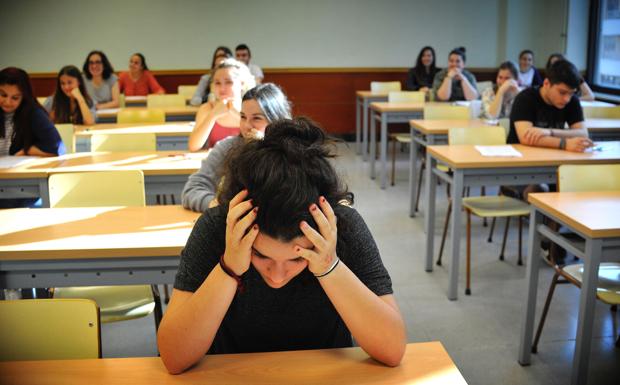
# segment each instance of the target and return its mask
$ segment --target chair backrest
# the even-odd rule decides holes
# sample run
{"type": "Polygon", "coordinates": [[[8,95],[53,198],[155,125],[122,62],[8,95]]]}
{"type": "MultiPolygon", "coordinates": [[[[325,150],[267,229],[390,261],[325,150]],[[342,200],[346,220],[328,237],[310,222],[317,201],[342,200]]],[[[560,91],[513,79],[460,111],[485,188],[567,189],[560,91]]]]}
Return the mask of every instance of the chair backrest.
{"type": "Polygon", "coordinates": [[[506,144],[506,137],[505,130],[500,126],[484,126],[486,127],[464,128],[450,128],[449,131],[448,140],[450,145],[501,145],[506,144]]]}
{"type": "Polygon", "coordinates": [[[432,120],[441,119],[454,120],[467,119],[471,119],[471,114],[469,106],[459,106],[451,105],[445,104],[447,105],[426,105],[424,108],[424,119],[434,119],[432,120]]]}
{"type": "Polygon", "coordinates": [[[178,94],[182,96],[186,99],[189,99],[193,96],[196,91],[197,87],[197,85],[179,85],[178,88],[178,94]]]}
{"type": "Polygon", "coordinates": [[[381,92],[400,91],[402,88],[400,81],[384,82],[372,81],[370,84],[370,88],[371,92],[381,92]]]}
{"type": "Polygon", "coordinates": [[[166,118],[164,111],[160,109],[150,108],[121,108],[117,114],[117,123],[164,123],[166,118]]]}
{"type": "Polygon", "coordinates": [[[395,103],[425,103],[425,92],[415,91],[392,91],[388,93],[388,102],[395,103]]]}
{"type": "Polygon", "coordinates": [[[156,151],[157,147],[156,137],[156,133],[126,133],[102,134],[94,133],[91,137],[91,151],[95,152],[100,151],[114,152],[135,151],[156,151]]]}
{"type": "Polygon", "coordinates": [[[66,153],[74,153],[75,151],[74,128],[73,124],[54,124],[64,144],[66,149],[66,153]]]}
{"type": "Polygon", "coordinates": [[[186,101],[184,95],[174,94],[149,94],[147,97],[147,108],[175,107],[182,107],[186,105],[186,101]]]}
{"type": "Polygon", "coordinates": [[[584,117],[587,119],[603,118],[604,119],[620,119],[620,106],[611,107],[595,106],[583,106],[584,117]]]}
{"type": "Polygon", "coordinates": [[[145,206],[144,174],[139,170],[116,170],[114,171],[60,173],[51,175],[48,182],[49,188],[50,207],[90,207],[113,206],[145,206]]]}
{"type": "Polygon", "coordinates": [[[25,360],[73,359],[101,358],[99,310],[95,301],[84,299],[28,299],[0,301],[0,357],[0,361],[25,360]]]}
{"type": "Polygon", "coordinates": [[[561,165],[558,169],[558,185],[559,191],[564,192],[597,191],[620,191],[620,164],[603,164],[601,165],[561,165]]]}
{"type": "Polygon", "coordinates": [[[480,82],[477,82],[477,89],[479,94],[482,95],[482,94],[485,90],[493,87],[493,82],[491,81],[484,81],[480,82]]]}

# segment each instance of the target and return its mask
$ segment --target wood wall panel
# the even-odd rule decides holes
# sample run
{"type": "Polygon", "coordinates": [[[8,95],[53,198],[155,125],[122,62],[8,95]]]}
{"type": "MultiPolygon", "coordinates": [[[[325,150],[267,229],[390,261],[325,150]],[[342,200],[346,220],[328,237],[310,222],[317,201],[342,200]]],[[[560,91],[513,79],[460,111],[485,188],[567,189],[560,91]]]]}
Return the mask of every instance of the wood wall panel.
{"type": "MultiPolygon", "coordinates": [[[[400,81],[404,85],[407,70],[403,68],[385,69],[315,69],[265,69],[265,81],[275,83],[281,86],[293,104],[293,111],[295,115],[305,115],[317,121],[330,133],[349,137],[355,133],[355,91],[360,90],[369,90],[371,81],[400,81]]],[[[199,70],[189,71],[153,71],[161,85],[165,88],[167,93],[176,93],[178,84],[197,84],[199,79],[203,72],[199,70]]],[[[48,96],[53,92],[55,85],[55,74],[33,74],[32,79],[35,96],[48,96]]],[[[479,81],[493,80],[495,74],[495,69],[471,69],[479,81]]]]}

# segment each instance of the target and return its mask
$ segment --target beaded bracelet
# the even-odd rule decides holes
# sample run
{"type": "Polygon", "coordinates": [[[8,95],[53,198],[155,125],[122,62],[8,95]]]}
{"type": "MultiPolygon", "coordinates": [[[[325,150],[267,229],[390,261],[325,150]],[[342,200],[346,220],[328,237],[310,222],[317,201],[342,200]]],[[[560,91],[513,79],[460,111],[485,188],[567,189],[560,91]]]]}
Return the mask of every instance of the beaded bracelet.
{"type": "Polygon", "coordinates": [[[244,290],[244,286],[243,281],[241,276],[235,274],[235,272],[226,265],[224,261],[224,255],[221,255],[219,263],[221,268],[226,274],[234,279],[237,283],[237,291],[241,294],[244,290]]]}
{"type": "Polygon", "coordinates": [[[332,265],[327,271],[321,274],[317,275],[315,275],[316,278],[320,278],[325,276],[331,273],[336,267],[339,264],[340,260],[339,258],[336,258],[335,262],[332,265]]]}

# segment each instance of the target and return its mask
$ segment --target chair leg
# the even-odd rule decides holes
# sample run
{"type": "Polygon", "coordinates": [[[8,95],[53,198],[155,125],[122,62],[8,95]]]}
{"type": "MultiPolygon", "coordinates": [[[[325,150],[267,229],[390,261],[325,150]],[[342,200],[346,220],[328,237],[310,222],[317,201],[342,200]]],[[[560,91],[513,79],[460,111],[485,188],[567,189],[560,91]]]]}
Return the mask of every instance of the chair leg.
{"type": "Polygon", "coordinates": [[[496,221],[496,217],[493,217],[492,220],[490,229],[488,237],[487,242],[491,243],[492,242],[493,232],[494,234],[494,229],[496,221]]]}
{"type": "Polygon", "coordinates": [[[175,198],[174,194],[171,194],[170,199],[171,197],[171,203],[172,205],[176,205],[175,198]]]}
{"type": "Polygon", "coordinates": [[[519,215],[518,220],[519,224],[518,225],[518,260],[517,264],[520,266],[524,265],[523,264],[522,259],[522,233],[523,223],[524,217],[519,215]]]}
{"type": "Polygon", "coordinates": [[[156,196],[156,203],[157,205],[161,205],[161,196],[162,195],[158,194],[156,196]]]}
{"type": "MultiPolygon", "coordinates": [[[[486,188],[485,186],[481,186],[481,196],[486,196],[486,188]]],[[[487,227],[488,223],[487,222],[487,217],[484,217],[483,220],[483,227],[487,227]]]]}
{"type": "Polygon", "coordinates": [[[537,354],[537,347],[542,331],[550,305],[554,292],[556,286],[558,282],[559,276],[558,272],[553,277],[548,293],[543,310],[539,324],[531,350],[532,353],[537,354]]]}
{"type": "MultiPolygon", "coordinates": [[[[422,186],[422,179],[425,168],[425,161],[426,160],[422,159],[420,167],[417,188],[418,193],[417,194],[415,205],[415,209],[416,213],[418,211],[420,196],[422,194],[420,194],[422,186]]],[[[411,144],[414,145],[416,144],[411,144]]]]}
{"type": "Polygon", "coordinates": [[[466,228],[467,238],[467,242],[466,265],[466,284],[465,295],[471,295],[470,279],[471,275],[471,211],[466,209],[467,213],[467,224],[466,228]]]}
{"type": "Polygon", "coordinates": [[[168,284],[164,284],[164,303],[167,304],[169,303],[170,299],[169,290],[169,286],[168,284]]]}
{"type": "Polygon", "coordinates": [[[500,254],[499,259],[503,261],[504,259],[504,254],[507,237],[508,229],[509,229],[510,217],[506,217],[506,222],[505,226],[503,239],[502,244],[502,246],[500,254]]]}
{"type": "Polygon", "coordinates": [[[154,315],[156,331],[157,333],[162,318],[163,316],[163,312],[161,303],[161,299],[157,285],[151,285],[151,287],[153,294],[155,302],[154,315]]]}
{"type": "Polygon", "coordinates": [[[445,244],[450,217],[452,208],[452,204],[451,200],[450,200],[448,205],[446,217],[444,222],[444,226],[442,236],[442,238],[439,251],[439,255],[437,260],[436,265],[441,266],[442,264],[442,256],[445,244]]]}
{"type": "Polygon", "coordinates": [[[391,179],[391,186],[394,186],[395,184],[395,168],[396,148],[396,140],[392,140],[392,160],[391,179]]]}

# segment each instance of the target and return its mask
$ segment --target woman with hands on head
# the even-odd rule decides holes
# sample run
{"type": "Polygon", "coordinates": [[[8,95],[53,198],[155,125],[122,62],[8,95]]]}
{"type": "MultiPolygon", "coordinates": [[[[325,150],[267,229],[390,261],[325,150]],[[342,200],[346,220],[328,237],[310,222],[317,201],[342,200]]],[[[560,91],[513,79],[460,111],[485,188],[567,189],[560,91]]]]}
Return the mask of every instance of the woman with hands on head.
{"type": "Polygon", "coordinates": [[[394,297],[389,275],[382,263],[377,247],[361,216],[351,206],[354,197],[341,183],[331,163],[331,147],[322,130],[310,121],[302,119],[276,121],[268,126],[263,140],[250,141],[235,149],[227,161],[223,189],[219,197],[221,205],[210,209],[199,218],[182,253],[171,300],[158,332],[158,344],[162,360],[170,373],[180,373],[199,361],[205,354],[255,352],[332,348],[352,346],[353,339],[373,358],[389,366],[398,366],[404,353],[406,341],[405,326],[394,297]]]}
{"type": "Polygon", "coordinates": [[[449,55],[448,68],[439,71],[435,76],[433,83],[433,91],[436,95],[436,99],[440,101],[449,101],[472,100],[478,99],[478,94],[476,80],[473,74],[465,69],[466,56],[464,47],[460,47],[452,50],[449,55]]]}
{"type": "Polygon", "coordinates": [[[243,143],[248,140],[261,139],[268,124],[280,119],[291,119],[290,105],[286,97],[279,87],[272,83],[266,83],[257,86],[246,92],[243,97],[240,115],[240,135],[226,138],[218,142],[211,150],[208,157],[203,160],[200,169],[189,177],[182,192],[182,204],[184,208],[199,212],[204,212],[210,207],[217,205],[216,192],[222,176],[224,159],[232,148],[243,143]]]}
{"type": "Polygon", "coordinates": [[[212,147],[219,141],[230,136],[239,135],[240,113],[242,98],[243,94],[255,85],[254,78],[244,64],[234,59],[224,59],[215,69],[212,75],[211,90],[216,100],[206,102],[200,107],[196,116],[196,123],[188,141],[189,151],[198,151],[202,149],[212,147]]]}
{"type": "Polygon", "coordinates": [[[95,106],[87,91],[82,75],[77,67],[69,65],[62,68],[58,73],[55,92],[53,96],[47,98],[44,104],[45,109],[49,112],[51,118],[54,123],[66,123],[90,125],[94,124],[96,115],[95,106]]]}
{"type": "Polygon", "coordinates": [[[521,90],[517,81],[518,77],[518,71],[515,65],[510,61],[506,61],[500,65],[497,73],[495,86],[491,88],[487,88],[482,94],[482,117],[488,119],[494,119],[509,118],[513,102],[516,96],[521,90]]]}

